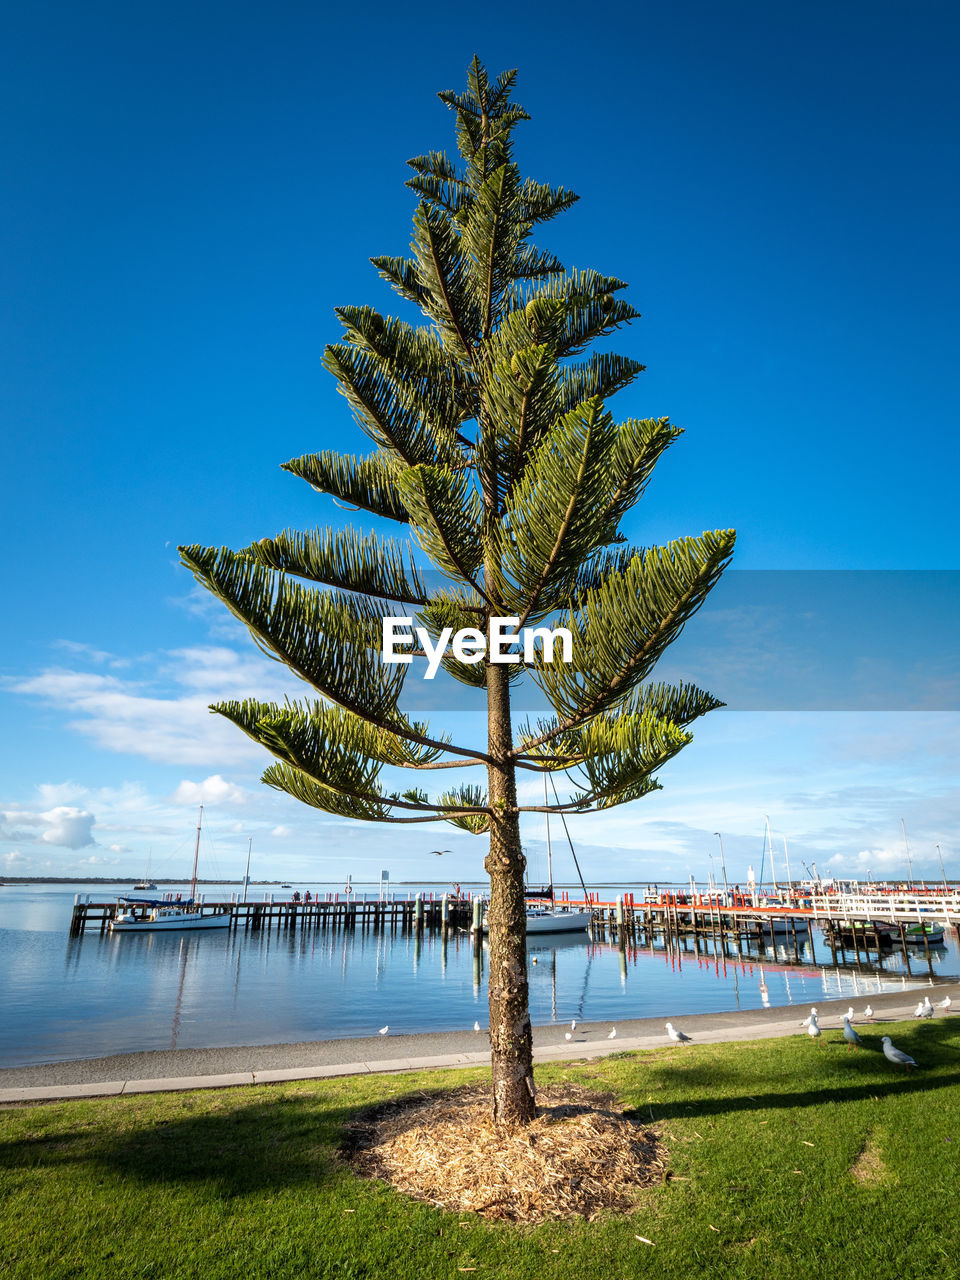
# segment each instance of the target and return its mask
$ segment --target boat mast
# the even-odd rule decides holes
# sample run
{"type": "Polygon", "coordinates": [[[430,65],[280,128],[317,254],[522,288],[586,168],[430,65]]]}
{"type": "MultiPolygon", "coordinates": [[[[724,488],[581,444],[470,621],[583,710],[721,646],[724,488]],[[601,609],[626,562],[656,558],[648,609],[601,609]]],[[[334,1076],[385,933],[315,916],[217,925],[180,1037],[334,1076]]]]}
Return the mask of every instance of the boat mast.
{"type": "Polygon", "coordinates": [[[768,849],[771,866],[770,870],[774,892],[778,892],[774,863],[772,833],[768,815],[765,819],[768,849]]]}
{"type": "Polygon", "coordinates": [[[901,818],[901,824],[907,857],[909,872],[910,883],[909,888],[913,889],[913,874],[911,853],[906,831],[904,818],[901,818]]]}
{"type": "Polygon", "coordinates": [[[545,809],[548,803],[547,790],[547,775],[544,771],[544,792],[545,816],[547,855],[547,861],[548,879],[551,900],[554,900],[552,868],[552,853],[549,820],[549,810],[545,809]]]}
{"type": "Polygon", "coordinates": [[[190,896],[191,900],[195,899],[197,878],[197,872],[199,852],[201,827],[202,821],[203,805],[201,804],[199,810],[192,876],[190,896]]]}
{"type": "Polygon", "coordinates": [[[785,835],[783,838],[785,858],[786,870],[788,881],[788,895],[790,894],[792,887],[792,878],[790,868],[788,847],[785,835]]]}
{"type": "Polygon", "coordinates": [[[243,888],[243,895],[242,900],[245,904],[247,900],[247,894],[249,882],[249,874],[251,857],[252,843],[252,835],[248,841],[248,853],[244,877],[243,888]]]}

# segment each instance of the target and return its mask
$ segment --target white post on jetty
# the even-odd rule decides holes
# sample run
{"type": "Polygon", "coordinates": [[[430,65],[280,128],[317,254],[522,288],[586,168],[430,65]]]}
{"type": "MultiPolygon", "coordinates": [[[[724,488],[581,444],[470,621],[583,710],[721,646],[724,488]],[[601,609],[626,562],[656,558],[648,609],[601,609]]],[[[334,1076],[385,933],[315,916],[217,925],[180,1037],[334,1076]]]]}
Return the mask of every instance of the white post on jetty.
{"type": "Polygon", "coordinates": [[[388,896],[389,890],[390,875],[389,870],[380,869],[379,895],[379,899],[384,902],[388,896]]]}
{"type": "Polygon", "coordinates": [[[479,895],[473,899],[473,914],[472,931],[478,936],[482,931],[482,900],[479,895]]]}

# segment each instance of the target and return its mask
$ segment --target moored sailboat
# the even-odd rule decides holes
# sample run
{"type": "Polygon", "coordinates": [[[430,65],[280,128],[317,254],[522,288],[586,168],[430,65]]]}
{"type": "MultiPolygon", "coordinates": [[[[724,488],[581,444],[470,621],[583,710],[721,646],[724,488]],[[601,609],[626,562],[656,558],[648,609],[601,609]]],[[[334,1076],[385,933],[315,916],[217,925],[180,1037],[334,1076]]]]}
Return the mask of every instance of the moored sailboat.
{"type": "Polygon", "coordinates": [[[226,910],[204,914],[202,907],[195,900],[203,806],[201,804],[198,819],[190,895],[186,901],[177,902],[120,898],[121,912],[108,923],[111,932],[121,933],[155,931],[180,931],[184,930],[226,928],[231,924],[231,915],[226,910]]]}

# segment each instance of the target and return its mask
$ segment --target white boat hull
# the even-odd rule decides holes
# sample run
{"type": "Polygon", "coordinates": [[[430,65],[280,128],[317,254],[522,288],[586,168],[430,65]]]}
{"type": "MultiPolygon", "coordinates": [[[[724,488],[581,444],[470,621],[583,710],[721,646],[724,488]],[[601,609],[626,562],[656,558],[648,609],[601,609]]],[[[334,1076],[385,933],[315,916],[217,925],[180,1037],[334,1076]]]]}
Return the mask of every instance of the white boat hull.
{"type": "Polygon", "coordinates": [[[110,932],[137,932],[178,931],[200,929],[217,929],[229,927],[231,919],[230,915],[225,913],[206,915],[185,912],[179,915],[166,915],[160,918],[133,919],[120,917],[109,922],[110,932]]]}
{"type": "Polygon", "coordinates": [[[772,928],[774,934],[791,935],[795,930],[797,934],[809,932],[809,925],[806,920],[799,919],[792,921],[788,918],[767,918],[761,920],[761,926],[768,930],[772,928]]]}
{"type": "MultiPolygon", "coordinates": [[[[559,910],[536,910],[528,911],[526,917],[526,934],[532,934],[584,931],[591,921],[591,911],[559,910]]],[[[484,918],[483,926],[484,932],[488,932],[488,925],[484,918]]]]}
{"type": "Polygon", "coordinates": [[[587,911],[560,911],[527,913],[526,932],[530,934],[580,931],[587,929],[592,914],[587,911]]]}

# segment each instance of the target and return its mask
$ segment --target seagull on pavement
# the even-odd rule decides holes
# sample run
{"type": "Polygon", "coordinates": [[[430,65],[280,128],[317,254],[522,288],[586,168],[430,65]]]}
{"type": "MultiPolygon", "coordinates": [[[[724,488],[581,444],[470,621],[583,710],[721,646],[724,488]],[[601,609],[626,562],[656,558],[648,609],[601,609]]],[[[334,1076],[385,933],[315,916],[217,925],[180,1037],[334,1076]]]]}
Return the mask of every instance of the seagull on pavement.
{"type": "Polygon", "coordinates": [[[917,1009],[915,1012],[915,1016],[926,1019],[932,1018],[934,1014],[934,1010],[928,999],[927,999],[926,1003],[919,1004],[917,1009]]]}
{"type": "Polygon", "coordinates": [[[572,1038],[572,1033],[568,1031],[568,1032],[565,1033],[565,1040],[569,1042],[572,1038]]]}
{"type": "Polygon", "coordinates": [[[863,1017],[870,1019],[873,1019],[874,1013],[871,1006],[868,1004],[864,1010],[863,1017]]]}
{"type": "Polygon", "coordinates": [[[911,1066],[916,1066],[915,1060],[907,1054],[894,1046],[889,1036],[882,1037],[883,1052],[885,1057],[890,1061],[897,1065],[903,1065],[908,1072],[911,1066]]]}
{"type": "Polygon", "coordinates": [[[847,1044],[848,1052],[851,1048],[856,1049],[860,1047],[861,1040],[858,1034],[851,1025],[849,1017],[845,1016],[843,1020],[843,1037],[847,1044]]]}
{"type": "Polygon", "coordinates": [[[808,1027],[817,1020],[818,1012],[817,1007],[812,1007],[807,1018],[799,1024],[804,1027],[808,1027]]]}
{"type": "Polygon", "coordinates": [[[617,1031],[615,1027],[613,1027],[608,1035],[607,1039],[614,1039],[617,1035],[617,1031]]]}
{"type": "Polygon", "coordinates": [[[577,1023],[576,1019],[572,1019],[570,1025],[571,1032],[576,1029],[577,1023]]]}
{"type": "Polygon", "coordinates": [[[474,1031],[478,1033],[481,1029],[481,1027],[479,1021],[475,1021],[474,1026],[474,1031]]]}
{"type": "Polygon", "coordinates": [[[938,1002],[936,1007],[942,1008],[945,1012],[949,1012],[952,1003],[951,998],[948,994],[942,1001],[938,1002]]]}
{"type": "Polygon", "coordinates": [[[852,1006],[849,1006],[847,1012],[846,1016],[852,1023],[854,1020],[855,1014],[854,1010],[852,1006]]]}
{"type": "Polygon", "coordinates": [[[675,1043],[681,1045],[691,1042],[691,1037],[682,1031],[675,1028],[670,1021],[665,1024],[669,1038],[675,1043]]]}

